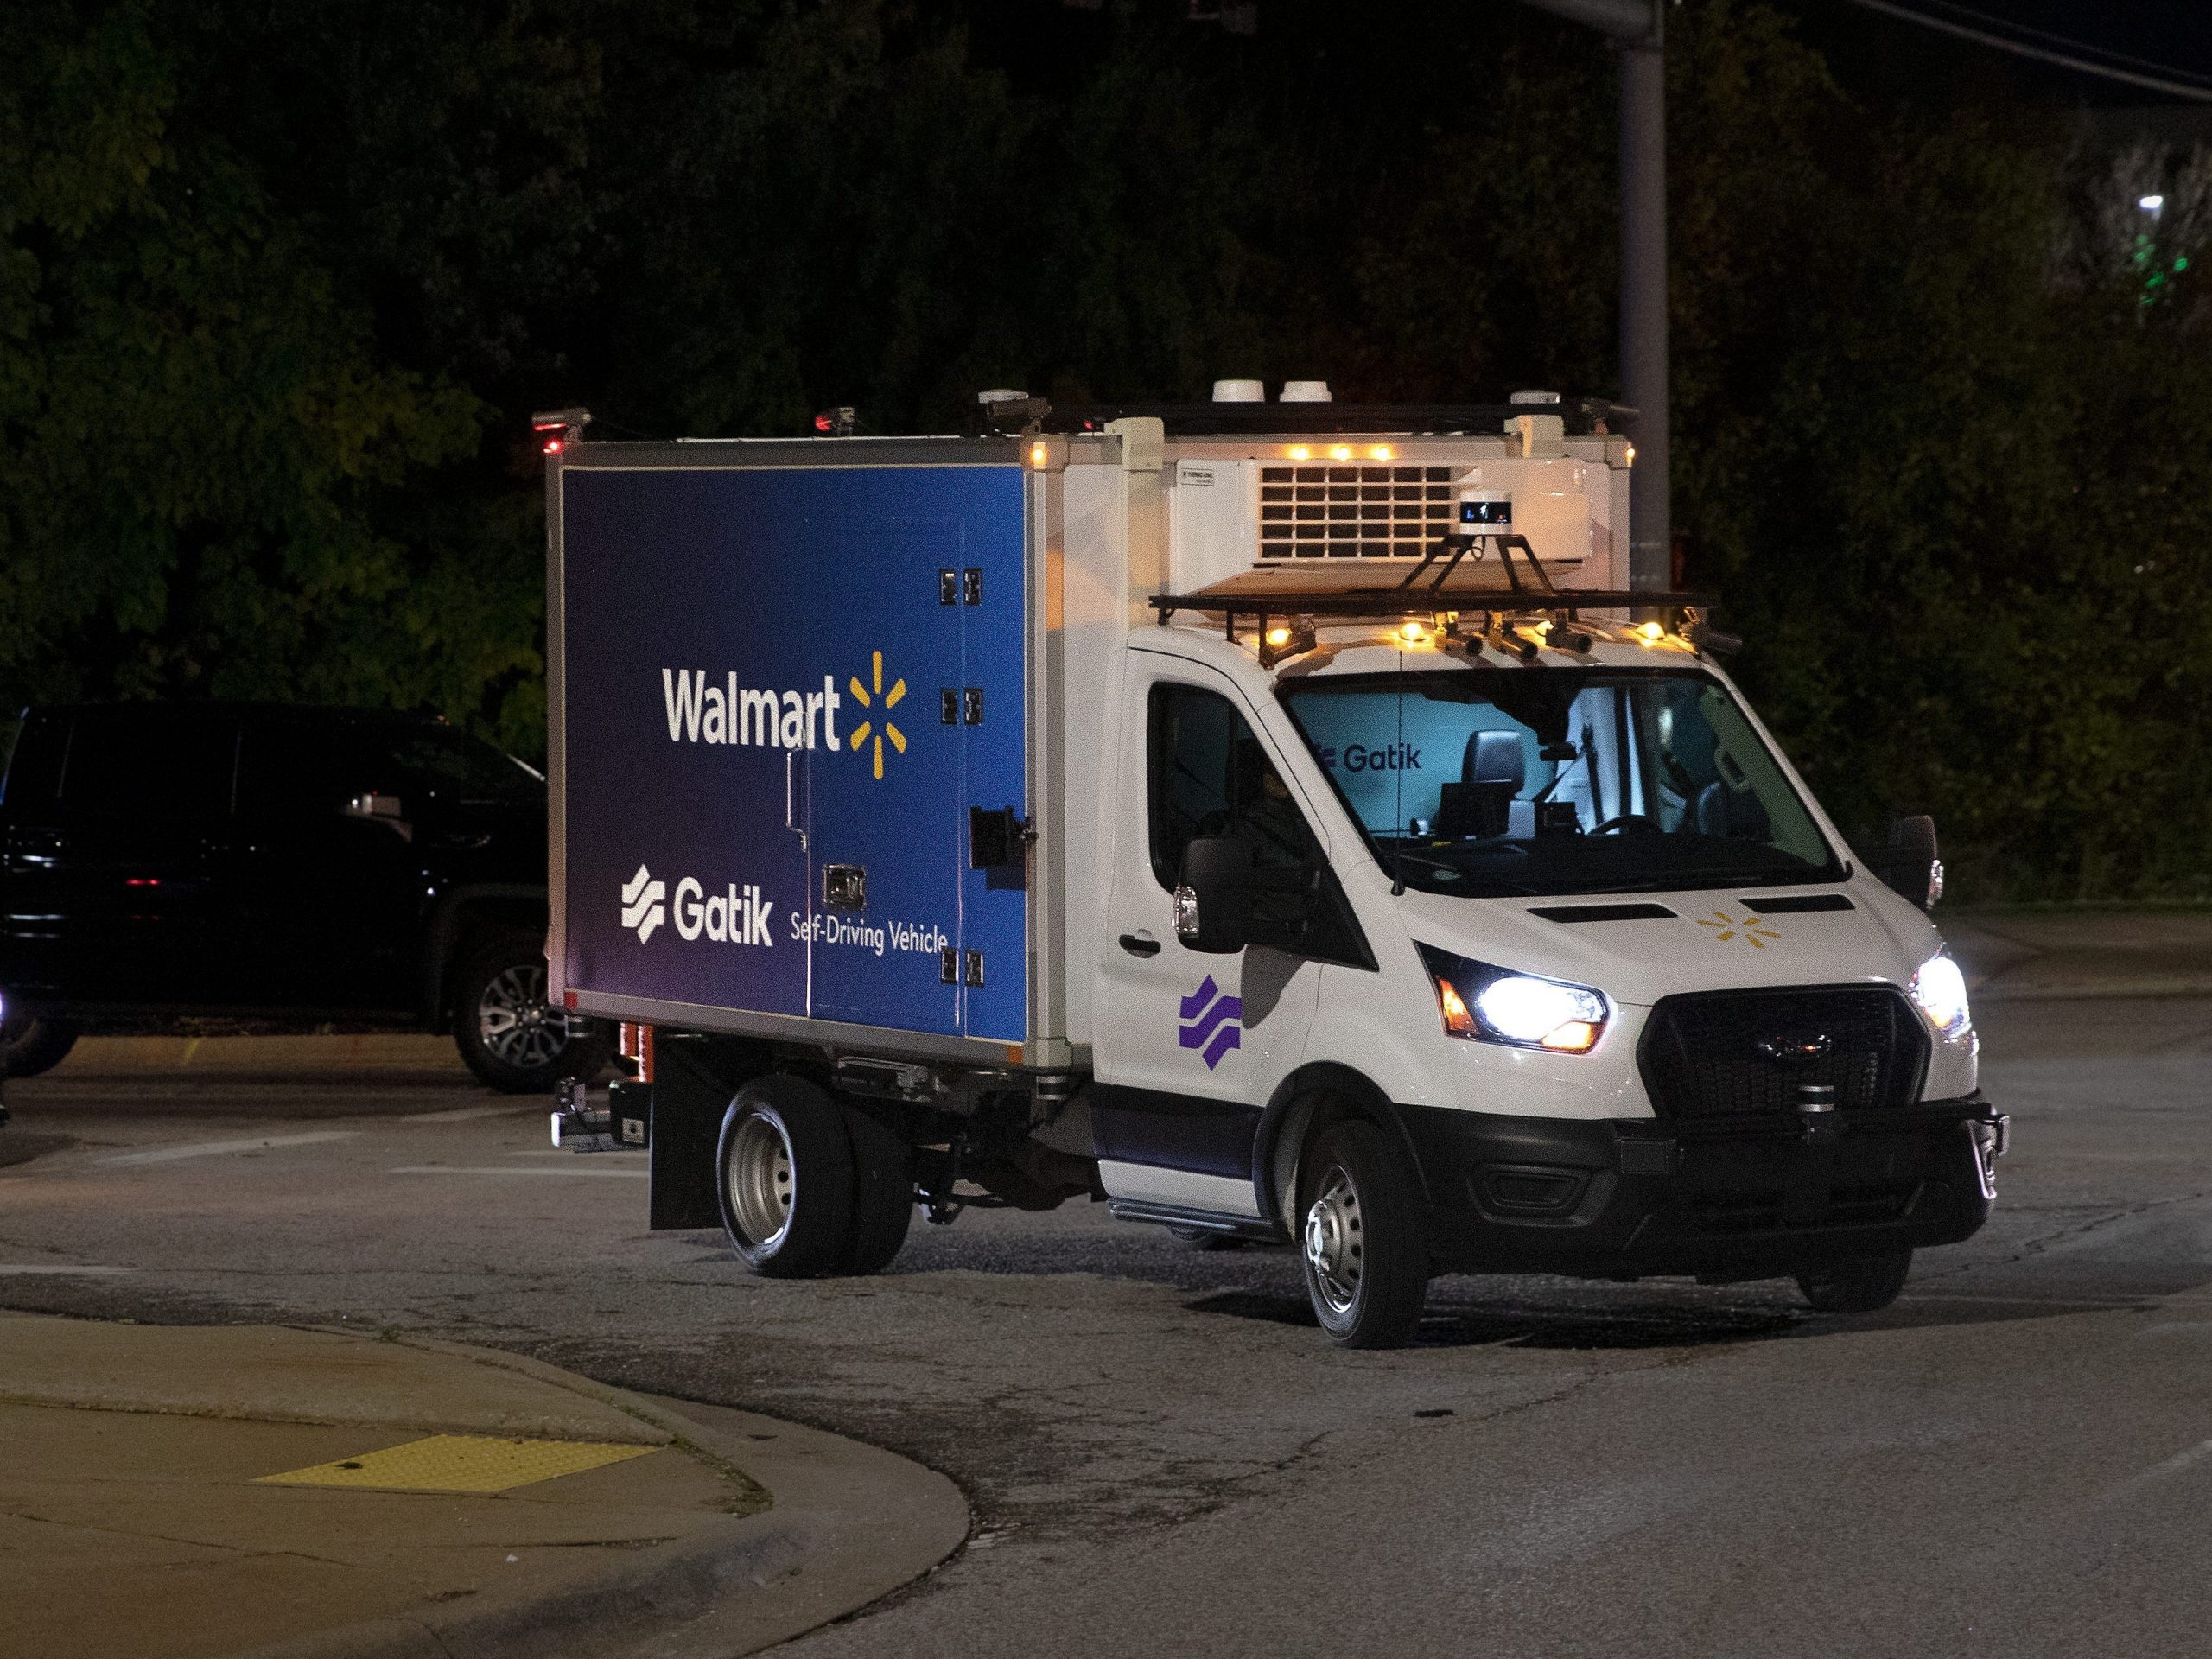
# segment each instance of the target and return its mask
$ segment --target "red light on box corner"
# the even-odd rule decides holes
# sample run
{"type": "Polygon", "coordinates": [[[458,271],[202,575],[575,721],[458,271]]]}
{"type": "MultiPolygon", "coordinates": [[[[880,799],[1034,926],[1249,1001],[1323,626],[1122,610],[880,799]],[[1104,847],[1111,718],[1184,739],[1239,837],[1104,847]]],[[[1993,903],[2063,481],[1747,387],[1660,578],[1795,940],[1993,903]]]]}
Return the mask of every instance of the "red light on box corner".
{"type": "Polygon", "coordinates": [[[548,455],[558,454],[563,448],[563,440],[557,436],[551,436],[544,440],[543,446],[543,453],[548,455]]]}
{"type": "Polygon", "coordinates": [[[577,1007],[578,995],[576,991],[571,989],[563,991],[563,1001],[564,1007],[572,1009],[577,1007]]]}
{"type": "Polygon", "coordinates": [[[813,427],[817,433],[827,434],[831,433],[833,427],[833,418],[828,412],[818,414],[813,418],[813,427]]]}

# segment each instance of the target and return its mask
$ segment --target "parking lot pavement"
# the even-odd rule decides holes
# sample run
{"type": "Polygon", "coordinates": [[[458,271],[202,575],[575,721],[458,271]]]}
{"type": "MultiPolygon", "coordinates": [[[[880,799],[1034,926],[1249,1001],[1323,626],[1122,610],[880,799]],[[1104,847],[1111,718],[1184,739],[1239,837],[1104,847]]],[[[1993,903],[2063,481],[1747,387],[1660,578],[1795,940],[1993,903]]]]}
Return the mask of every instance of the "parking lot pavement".
{"type": "Polygon", "coordinates": [[[16,1127],[47,1149],[0,1172],[0,1303],[118,1319],[354,1322],[501,1348],[641,1392],[772,1413],[888,1446],[955,1477],[975,1510],[966,1550],[918,1584],[797,1645],[798,1654],[1375,1651],[1682,1654],[2198,1652],[2212,1594],[2202,1570],[2212,1481],[2212,1001],[2107,995],[1985,1006],[1986,1087],[2017,1120],[1996,1221],[1967,1246],[1926,1253],[1897,1307],[1863,1319],[1812,1316],[1790,1288],[1456,1278],[1438,1281],[1419,1347],[1385,1355],[1336,1352],[1313,1329],[1287,1252],[1196,1252],[1080,1205],[1039,1216],[987,1211],[916,1233],[889,1275],[779,1284],[747,1277],[713,1234],[648,1234],[636,1158],[552,1153],[539,1103],[506,1103],[461,1085],[47,1080],[16,1089],[16,1127]]]}

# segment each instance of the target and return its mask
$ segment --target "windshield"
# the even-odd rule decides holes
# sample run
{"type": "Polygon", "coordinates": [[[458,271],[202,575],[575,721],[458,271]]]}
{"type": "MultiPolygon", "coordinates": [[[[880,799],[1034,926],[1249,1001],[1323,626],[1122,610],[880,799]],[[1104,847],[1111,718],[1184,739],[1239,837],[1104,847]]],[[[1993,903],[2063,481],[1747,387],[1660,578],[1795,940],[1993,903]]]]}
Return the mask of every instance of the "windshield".
{"type": "Polygon", "coordinates": [[[1388,871],[1421,891],[1471,897],[1607,893],[1841,880],[1843,871],[1795,789],[1734,697],[1702,671],[1544,668],[1541,670],[1464,670],[1311,680],[1284,690],[1282,697],[1316,758],[1388,871]]]}

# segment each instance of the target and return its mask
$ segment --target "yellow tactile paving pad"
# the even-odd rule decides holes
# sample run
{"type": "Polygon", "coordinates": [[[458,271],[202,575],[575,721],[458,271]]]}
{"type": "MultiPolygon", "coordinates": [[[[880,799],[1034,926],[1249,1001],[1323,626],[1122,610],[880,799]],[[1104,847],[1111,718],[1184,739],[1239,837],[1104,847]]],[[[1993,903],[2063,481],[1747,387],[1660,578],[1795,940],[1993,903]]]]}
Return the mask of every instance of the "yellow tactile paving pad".
{"type": "Polygon", "coordinates": [[[640,1457],[658,1449],[650,1446],[440,1434],[340,1460],[261,1478],[253,1483],[428,1492],[494,1493],[640,1457]]]}

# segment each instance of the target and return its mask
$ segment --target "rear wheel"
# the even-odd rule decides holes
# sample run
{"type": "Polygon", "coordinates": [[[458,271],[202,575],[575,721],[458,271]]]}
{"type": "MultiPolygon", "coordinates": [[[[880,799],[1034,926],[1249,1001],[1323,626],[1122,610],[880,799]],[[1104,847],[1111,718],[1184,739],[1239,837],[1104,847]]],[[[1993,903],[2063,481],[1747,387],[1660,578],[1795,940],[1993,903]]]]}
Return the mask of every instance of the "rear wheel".
{"type": "Polygon", "coordinates": [[[1402,1346],[1414,1336],[1425,1299],[1430,1268],[1411,1177],[1389,1142],[1375,1125],[1351,1120],[1327,1127],[1316,1136],[1301,1164],[1301,1266],[1309,1298],[1322,1327],[1338,1344],[1352,1349],[1402,1346]]]}
{"type": "Polygon", "coordinates": [[[503,935],[473,953],[457,976],[454,1021],[456,1046],[471,1071],[487,1086],[509,1093],[549,1092],[562,1078],[594,1077],[605,1065],[612,1047],[607,1030],[601,1022],[550,1004],[547,970],[541,944],[529,935],[503,935]]]}
{"type": "Polygon", "coordinates": [[[804,1080],[784,1076],[758,1078],[741,1090],[727,1111],[717,1146],[717,1188],[725,1229],[735,1249],[756,1272],[769,1277],[805,1277],[846,1272],[854,1256],[854,1160],[844,1113],[829,1096],[804,1080]]]}
{"type": "Polygon", "coordinates": [[[58,1065],[69,1053],[79,1034],[79,1027],[68,1022],[40,1016],[11,1014],[0,1020],[0,1077],[27,1077],[40,1075],[58,1065]]]}
{"type": "Polygon", "coordinates": [[[1910,1274],[1913,1251],[1907,1249],[1882,1255],[1842,1259],[1796,1276],[1799,1287],[1815,1310],[1824,1313],[1871,1313],[1888,1307],[1897,1300],[1910,1274]]]}
{"type": "Polygon", "coordinates": [[[852,1154],[854,1192],[851,1235],[845,1266],[846,1272],[863,1275],[881,1273],[896,1258],[907,1234],[915,1206],[911,1147],[899,1133],[864,1110],[849,1103],[840,1108],[852,1154]]]}

